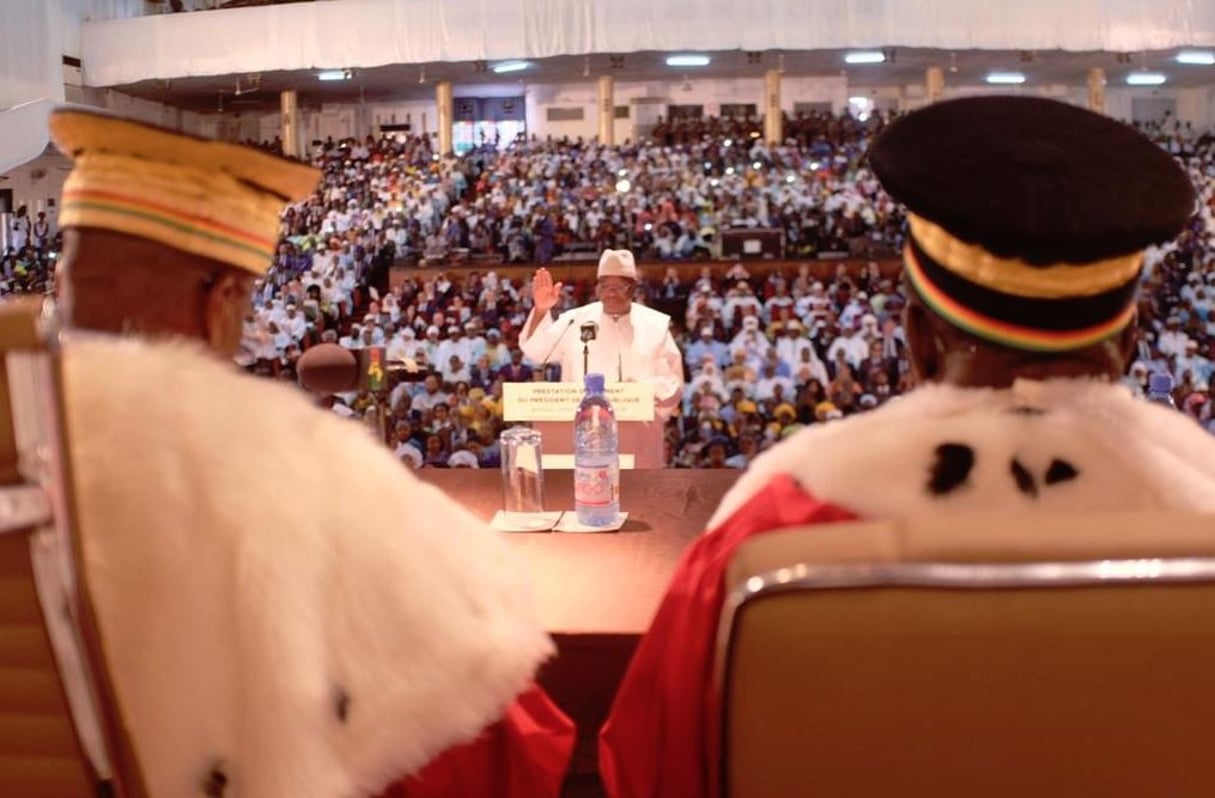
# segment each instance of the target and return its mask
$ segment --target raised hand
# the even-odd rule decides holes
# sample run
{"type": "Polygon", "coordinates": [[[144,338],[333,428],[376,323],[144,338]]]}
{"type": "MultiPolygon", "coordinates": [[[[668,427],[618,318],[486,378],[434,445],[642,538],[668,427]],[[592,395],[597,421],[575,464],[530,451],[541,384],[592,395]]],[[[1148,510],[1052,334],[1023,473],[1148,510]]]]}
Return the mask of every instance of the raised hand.
{"type": "Polygon", "coordinates": [[[554,284],[551,274],[544,268],[540,268],[533,277],[531,288],[534,303],[538,313],[546,313],[556,305],[560,296],[563,283],[559,282],[554,284]]]}

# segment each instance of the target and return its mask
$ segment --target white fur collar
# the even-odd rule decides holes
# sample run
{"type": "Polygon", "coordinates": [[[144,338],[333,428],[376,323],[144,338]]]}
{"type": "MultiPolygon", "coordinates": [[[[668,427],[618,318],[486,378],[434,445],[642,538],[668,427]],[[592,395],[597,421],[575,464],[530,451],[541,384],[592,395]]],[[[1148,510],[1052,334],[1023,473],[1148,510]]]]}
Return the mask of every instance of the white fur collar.
{"type": "Polygon", "coordinates": [[[807,428],[757,458],[724,499],[709,525],[714,528],[779,472],[791,474],[817,498],[835,503],[864,517],[888,517],[948,511],[1011,511],[1167,508],[1215,512],[1215,440],[1184,415],[1137,400],[1123,387],[1095,381],[1060,380],[1042,383],[1020,383],[1015,390],[975,390],[936,385],[924,387],[873,412],[807,428]],[[934,494],[927,485],[939,459],[938,448],[949,443],[969,448],[974,459],[963,483],[946,492],[934,494]],[[1067,470],[1056,461],[1076,470],[1075,477],[1051,482],[1067,470]],[[1012,472],[1020,467],[1020,485],[1012,472]]]}
{"type": "Polygon", "coordinates": [[[229,798],[331,798],[375,793],[452,744],[469,739],[494,720],[525,686],[553,647],[540,628],[525,568],[504,540],[436,489],[418,481],[359,426],[316,408],[295,388],[249,377],[188,344],[74,337],[64,350],[69,422],[86,562],[112,677],[153,796],[197,796],[213,765],[227,777],[229,798]]]}

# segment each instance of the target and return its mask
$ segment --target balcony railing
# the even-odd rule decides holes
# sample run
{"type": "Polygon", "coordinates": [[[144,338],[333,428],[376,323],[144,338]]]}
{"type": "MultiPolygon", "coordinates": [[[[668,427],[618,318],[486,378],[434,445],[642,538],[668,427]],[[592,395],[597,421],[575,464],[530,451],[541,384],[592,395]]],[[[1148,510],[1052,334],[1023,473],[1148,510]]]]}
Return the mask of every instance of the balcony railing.
{"type": "Polygon", "coordinates": [[[195,12],[254,6],[275,5],[300,2],[315,2],[319,0],[85,0],[83,18],[90,21],[121,19],[164,14],[195,12]]]}

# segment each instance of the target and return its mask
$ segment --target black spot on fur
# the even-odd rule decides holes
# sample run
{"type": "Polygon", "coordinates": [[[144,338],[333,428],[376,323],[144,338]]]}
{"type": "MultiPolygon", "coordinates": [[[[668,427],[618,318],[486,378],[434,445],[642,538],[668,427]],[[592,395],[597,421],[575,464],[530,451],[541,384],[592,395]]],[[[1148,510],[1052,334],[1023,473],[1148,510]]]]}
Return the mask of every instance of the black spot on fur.
{"type": "Polygon", "coordinates": [[[202,793],[209,798],[222,798],[226,789],[228,782],[228,778],[223,769],[222,764],[217,762],[211,768],[204,778],[202,785],[202,793]]]}
{"type": "Polygon", "coordinates": [[[1011,462],[1010,469],[1019,491],[1034,498],[1038,497],[1038,487],[1033,476],[1015,457],[1011,462]]]}
{"type": "Polygon", "coordinates": [[[947,495],[965,484],[975,463],[974,450],[965,444],[946,443],[938,446],[935,451],[936,459],[931,467],[927,489],[934,496],[947,495]]]}
{"type": "Polygon", "coordinates": [[[1052,460],[1045,477],[1045,485],[1053,485],[1075,479],[1079,474],[1078,470],[1068,462],[1057,458],[1052,460]]]}
{"type": "Polygon", "coordinates": [[[336,715],[341,723],[345,724],[348,718],[351,698],[348,692],[343,688],[339,686],[335,688],[334,700],[336,715]]]}

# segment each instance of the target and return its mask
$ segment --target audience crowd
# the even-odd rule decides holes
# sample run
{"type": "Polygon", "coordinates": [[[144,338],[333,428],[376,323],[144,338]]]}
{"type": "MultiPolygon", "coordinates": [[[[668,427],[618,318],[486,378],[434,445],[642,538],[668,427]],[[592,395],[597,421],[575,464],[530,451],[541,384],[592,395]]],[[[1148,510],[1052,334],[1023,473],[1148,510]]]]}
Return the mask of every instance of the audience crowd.
{"type": "MultiPolygon", "coordinates": [[[[811,115],[790,119],[786,146],[766,147],[753,120],[678,120],[655,127],[652,143],[608,148],[594,142],[522,140],[499,152],[486,147],[458,157],[437,155],[426,136],[324,142],[312,156],[325,175],[314,197],[284,213],[282,238],[272,269],[256,288],[239,363],[252,372],[294,382],[300,353],[315,343],[328,340],[352,348],[386,345],[390,359],[411,359],[429,372],[423,382],[401,384],[386,397],[358,394],[324,399],[339,414],[365,418],[378,401],[390,407],[392,444],[399,458],[413,467],[496,467],[504,381],[555,379],[560,375],[528,361],[515,344],[531,305],[527,281],[501,276],[494,265],[596,257],[603,247],[629,247],[648,263],[636,299],[671,313],[687,370],[683,406],[667,429],[667,463],[679,467],[744,467],[759,452],[804,425],[822,423],[879,406],[912,387],[899,309],[904,305],[897,258],[905,221],[861,161],[869,139],[887,120],[811,115]],[[788,259],[805,259],[784,271],[714,262],[721,232],[733,227],[781,229],[788,259]],[[389,267],[403,259],[425,267],[387,291],[389,267]],[[826,257],[849,255],[867,266],[831,268],[826,257]]],[[[1146,131],[1187,166],[1202,197],[1190,228],[1176,241],[1147,253],[1137,358],[1124,379],[1140,394],[1153,371],[1172,375],[1178,407],[1215,433],[1211,384],[1215,365],[1215,138],[1168,119],[1146,131]]],[[[45,220],[22,212],[11,218],[0,293],[51,291],[57,242],[45,220]]],[[[567,285],[560,311],[592,299],[590,278],[567,285]]]]}

